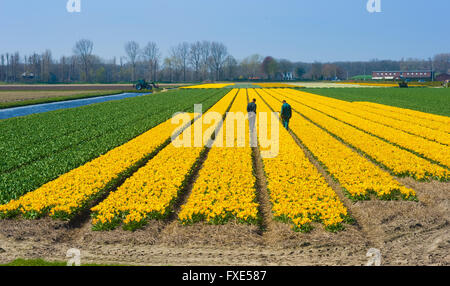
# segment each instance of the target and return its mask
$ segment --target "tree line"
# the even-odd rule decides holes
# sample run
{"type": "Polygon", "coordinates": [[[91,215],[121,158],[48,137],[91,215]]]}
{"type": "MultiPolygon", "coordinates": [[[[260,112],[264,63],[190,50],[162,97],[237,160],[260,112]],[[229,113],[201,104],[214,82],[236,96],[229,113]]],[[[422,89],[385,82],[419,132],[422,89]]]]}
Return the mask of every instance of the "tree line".
{"type": "Polygon", "coordinates": [[[116,57],[106,60],[94,54],[94,44],[91,40],[83,39],[75,43],[71,56],[63,56],[57,59],[52,56],[51,50],[47,50],[42,53],[21,56],[19,52],[0,54],[0,82],[60,83],[106,83],[133,82],[139,79],[163,82],[198,82],[227,80],[231,81],[262,80],[315,80],[350,79],[355,76],[362,75],[371,75],[372,71],[409,70],[432,70],[438,73],[445,73],[450,72],[450,53],[438,54],[428,59],[377,60],[353,62],[349,61],[322,63],[293,62],[286,59],[276,59],[270,56],[252,55],[240,60],[231,55],[225,45],[219,42],[199,41],[192,43],[183,42],[171,48],[164,58],[156,42],[149,42],[143,46],[134,41],[127,42],[124,46],[124,51],[126,56],[116,57]]]}

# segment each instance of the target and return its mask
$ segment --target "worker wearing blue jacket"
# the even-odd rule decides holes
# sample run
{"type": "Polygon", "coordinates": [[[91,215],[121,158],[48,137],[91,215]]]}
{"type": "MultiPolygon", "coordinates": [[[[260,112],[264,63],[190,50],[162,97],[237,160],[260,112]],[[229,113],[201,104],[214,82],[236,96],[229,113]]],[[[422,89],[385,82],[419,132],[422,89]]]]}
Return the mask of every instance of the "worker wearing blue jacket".
{"type": "Polygon", "coordinates": [[[292,115],[292,110],[290,105],[284,100],[283,99],[283,104],[281,110],[281,117],[283,125],[288,131],[289,129],[289,120],[291,119],[292,115]]]}

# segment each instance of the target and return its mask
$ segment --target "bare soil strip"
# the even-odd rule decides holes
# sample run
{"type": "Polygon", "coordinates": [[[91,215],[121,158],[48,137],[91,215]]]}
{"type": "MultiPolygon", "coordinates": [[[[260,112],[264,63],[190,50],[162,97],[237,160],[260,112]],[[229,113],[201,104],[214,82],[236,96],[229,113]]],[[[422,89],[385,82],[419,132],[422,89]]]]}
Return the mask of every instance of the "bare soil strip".
{"type": "MultiPolygon", "coordinates": [[[[52,84],[48,85],[48,84],[36,85],[0,85],[0,91],[59,91],[88,90],[127,90],[134,89],[133,84],[52,84]]],[[[158,84],[160,87],[165,88],[184,86],[191,85],[189,84],[179,84],[176,83],[172,84],[158,84]]]]}
{"type": "Polygon", "coordinates": [[[25,101],[43,99],[50,98],[54,98],[67,97],[67,100],[74,96],[76,97],[82,95],[92,95],[92,97],[99,96],[107,95],[108,92],[111,92],[111,94],[117,94],[119,90],[92,90],[87,92],[86,90],[62,91],[2,91],[0,88],[0,103],[4,103],[25,101]]]}
{"type": "Polygon", "coordinates": [[[256,193],[257,199],[259,206],[259,212],[261,217],[260,226],[260,234],[267,237],[274,234],[274,222],[272,212],[272,206],[269,195],[267,187],[267,180],[265,176],[263,164],[259,147],[255,147],[257,148],[252,148],[253,168],[256,179],[256,193]]]}

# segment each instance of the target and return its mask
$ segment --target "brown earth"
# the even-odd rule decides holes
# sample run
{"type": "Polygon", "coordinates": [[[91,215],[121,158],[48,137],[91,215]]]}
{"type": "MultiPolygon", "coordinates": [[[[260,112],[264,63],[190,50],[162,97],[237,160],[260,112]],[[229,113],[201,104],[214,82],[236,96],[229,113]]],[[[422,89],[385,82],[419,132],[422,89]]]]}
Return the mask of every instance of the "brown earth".
{"type": "Polygon", "coordinates": [[[80,90],[64,91],[31,91],[33,92],[27,91],[2,91],[0,88],[0,103],[13,102],[23,101],[28,100],[33,100],[45,98],[63,97],[67,97],[85,94],[90,94],[110,92],[114,93],[115,91],[117,94],[117,90],[93,90],[88,92],[80,90]]]}
{"type": "MultiPolygon", "coordinates": [[[[82,91],[91,90],[128,90],[133,89],[133,84],[59,84],[49,85],[44,84],[22,85],[18,84],[16,85],[0,85],[0,91],[63,91],[84,90],[82,91]]],[[[165,88],[172,87],[185,86],[190,84],[183,84],[157,84],[161,87],[165,88]]]]}

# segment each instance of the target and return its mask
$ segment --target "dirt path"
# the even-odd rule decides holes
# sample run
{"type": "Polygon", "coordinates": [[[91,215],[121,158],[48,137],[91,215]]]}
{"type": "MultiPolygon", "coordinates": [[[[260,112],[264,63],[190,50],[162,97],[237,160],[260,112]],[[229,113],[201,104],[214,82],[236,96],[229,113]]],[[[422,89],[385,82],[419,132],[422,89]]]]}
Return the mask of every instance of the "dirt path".
{"type": "MultiPolygon", "coordinates": [[[[0,85],[0,91],[63,91],[84,90],[82,91],[91,90],[129,90],[134,89],[133,84],[46,84],[38,84],[22,85],[18,84],[16,85],[0,85]]],[[[175,83],[173,84],[158,84],[161,88],[174,87],[185,86],[190,84],[175,83]]]]}

